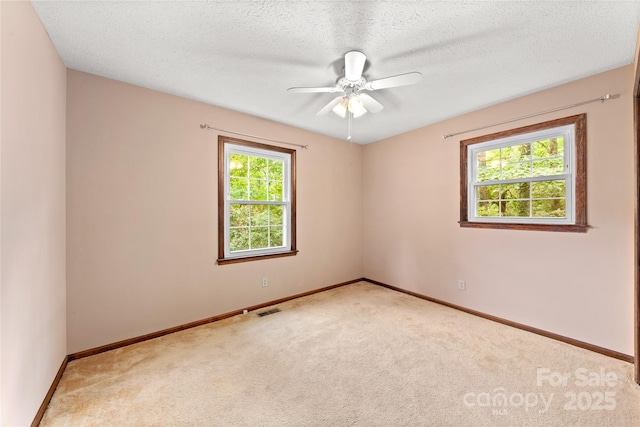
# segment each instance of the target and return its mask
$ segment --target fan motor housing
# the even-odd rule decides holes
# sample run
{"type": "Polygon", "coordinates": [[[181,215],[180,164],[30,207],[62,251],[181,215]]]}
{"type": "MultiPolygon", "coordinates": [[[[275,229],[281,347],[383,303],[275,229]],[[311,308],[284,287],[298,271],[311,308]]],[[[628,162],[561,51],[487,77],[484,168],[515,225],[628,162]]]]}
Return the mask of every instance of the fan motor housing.
{"type": "Polygon", "coordinates": [[[337,82],[337,86],[341,87],[345,92],[347,88],[353,88],[355,92],[364,87],[367,81],[363,75],[359,80],[355,81],[351,81],[347,79],[344,77],[339,78],[337,82]]]}

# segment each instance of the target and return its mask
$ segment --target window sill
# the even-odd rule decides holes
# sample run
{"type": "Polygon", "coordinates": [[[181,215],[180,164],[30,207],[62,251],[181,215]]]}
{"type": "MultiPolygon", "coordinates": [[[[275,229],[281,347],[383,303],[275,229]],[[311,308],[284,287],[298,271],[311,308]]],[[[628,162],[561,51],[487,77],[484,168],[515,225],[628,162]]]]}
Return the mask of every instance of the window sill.
{"type": "Polygon", "coordinates": [[[294,256],[299,252],[296,250],[286,252],[271,254],[255,256],[251,256],[234,258],[221,258],[217,259],[217,264],[220,265],[232,264],[237,263],[255,261],[267,259],[294,256]]]}
{"type": "Polygon", "coordinates": [[[460,227],[473,228],[498,229],[527,230],[561,232],[567,232],[586,233],[589,228],[592,228],[588,225],[558,224],[535,224],[513,223],[495,223],[479,222],[459,221],[460,227]]]}

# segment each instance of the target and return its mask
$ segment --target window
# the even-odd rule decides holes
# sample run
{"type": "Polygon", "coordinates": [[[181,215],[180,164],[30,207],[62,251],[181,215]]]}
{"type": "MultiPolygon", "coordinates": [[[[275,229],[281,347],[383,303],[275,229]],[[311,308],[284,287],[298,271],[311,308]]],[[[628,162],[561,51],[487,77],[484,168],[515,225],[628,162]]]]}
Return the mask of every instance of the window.
{"type": "Polygon", "coordinates": [[[556,231],[586,232],[588,226],[586,220],[586,115],[582,114],[512,130],[461,141],[460,225],[464,227],[526,229],[556,231]]]}
{"type": "Polygon", "coordinates": [[[221,136],[219,140],[219,182],[218,186],[219,198],[218,231],[219,235],[218,248],[218,263],[222,264],[293,255],[296,255],[295,208],[295,150],[250,142],[221,136]]]}

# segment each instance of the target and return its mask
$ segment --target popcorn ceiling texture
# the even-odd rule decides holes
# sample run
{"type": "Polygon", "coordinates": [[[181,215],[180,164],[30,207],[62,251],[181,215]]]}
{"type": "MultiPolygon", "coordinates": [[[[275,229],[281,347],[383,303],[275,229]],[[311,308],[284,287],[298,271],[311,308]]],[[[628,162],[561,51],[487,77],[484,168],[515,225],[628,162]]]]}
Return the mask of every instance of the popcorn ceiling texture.
{"type": "Polygon", "coordinates": [[[250,313],[75,361],[70,362],[40,426],[239,426],[248,425],[271,426],[543,426],[640,426],[640,389],[632,380],[634,365],[367,283],[361,282],[280,304],[281,312],[262,318],[250,313]]]}
{"type": "MultiPolygon", "coordinates": [[[[424,79],[419,85],[377,91],[371,94],[386,107],[381,113],[365,115],[354,122],[353,141],[366,144],[533,92],[632,63],[640,14],[640,2],[622,1],[573,2],[567,1],[539,2],[316,1],[192,2],[75,2],[55,1],[33,1],[34,7],[67,67],[227,108],[339,138],[347,138],[347,121],[332,114],[320,118],[314,114],[334,97],[330,94],[288,94],[287,87],[332,85],[342,75],[344,53],[359,49],[369,57],[364,74],[370,80],[413,71],[422,72],[424,79]]],[[[602,93],[588,93],[584,99],[599,97],[602,93]]]]}

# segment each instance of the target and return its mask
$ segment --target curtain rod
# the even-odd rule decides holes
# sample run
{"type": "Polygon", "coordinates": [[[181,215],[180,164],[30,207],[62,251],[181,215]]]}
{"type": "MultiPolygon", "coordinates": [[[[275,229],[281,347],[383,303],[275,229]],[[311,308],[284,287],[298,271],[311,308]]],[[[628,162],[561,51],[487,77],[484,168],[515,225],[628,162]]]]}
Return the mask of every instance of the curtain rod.
{"type": "Polygon", "coordinates": [[[520,117],[484,126],[455,133],[441,135],[443,139],[445,139],[459,135],[496,126],[513,122],[550,113],[583,105],[596,102],[600,102],[603,103],[607,100],[618,97],[618,95],[613,95],[607,94],[600,97],[578,103],[568,105],[520,117]]]}
{"type": "Polygon", "coordinates": [[[237,135],[254,138],[277,143],[283,144],[300,147],[304,149],[308,149],[310,147],[307,145],[305,145],[287,142],[266,138],[248,134],[237,132],[219,128],[214,127],[207,124],[199,124],[202,129],[212,130],[216,130],[237,135]]]}

